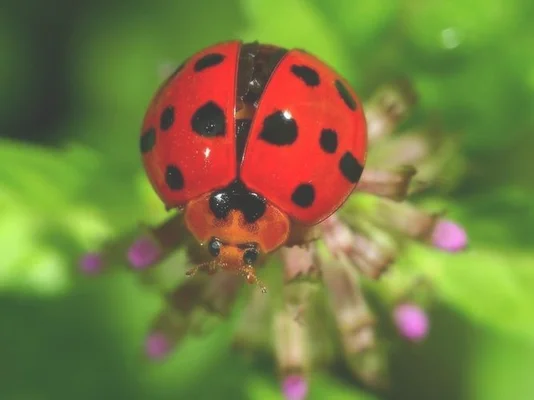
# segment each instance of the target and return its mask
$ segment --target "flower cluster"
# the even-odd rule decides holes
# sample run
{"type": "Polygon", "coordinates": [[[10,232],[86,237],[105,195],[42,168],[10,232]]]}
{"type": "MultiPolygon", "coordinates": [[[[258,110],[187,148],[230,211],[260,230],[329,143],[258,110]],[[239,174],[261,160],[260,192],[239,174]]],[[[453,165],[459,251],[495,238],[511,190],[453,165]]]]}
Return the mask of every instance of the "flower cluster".
{"type": "MultiPolygon", "coordinates": [[[[167,357],[188,334],[202,334],[213,328],[214,322],[223,320],[230,315],[239,295],[247,296],[235,331],[234,348],[246,351],[270,352],[276,358],[285,398],[292,400],[305,399],[308,390],[307,379],[312,368],[342,358],[358,380],[372,387],[384,387],[387,383],[387,360],[384,347],[380,345],[375,332],[376,321],[365,300],[363,282],[377,280],[390,268],[409,241],[417,241],[444,251],[455,252],[465,249],[467,242],[466,233],[459,225],[447,219],[442,212],[429,213],[404,200],[410,195],[418,194],[436,183],[443,182],[443,170],[455,153],[454,143],[434,130],[418,129],[393,135],[415,102],[415,95],[405,83],[382,87],[366,104],[370,148],[366,169],[354,193],[344,206],[312,231],[307,246],[284,247],[265,261],[258,271],[268,289],[267,293],[245,284],[241,277],[222,272],[209,276],[200,273],[192,277],[184,277],[190,266],[207,261],[208,254],[191,236],[185,227],[182,214],[177,212],[159,226],[142,228],[105,245],[100,252],[86,254],[81,261],[81,269],[88,274],[96,274],[117,265],[127,265],[141,276],[142,282],[157,288],[166,299],[166,306],[155,319],[146,337],[145,350],[148,357],[156,361],[167,357]]],[[[391,317],[401,337],[416,342],[423,340],[429,331],[429,320],[422,306],[413,301],[400,299],[392,306],[391,317]]]]}

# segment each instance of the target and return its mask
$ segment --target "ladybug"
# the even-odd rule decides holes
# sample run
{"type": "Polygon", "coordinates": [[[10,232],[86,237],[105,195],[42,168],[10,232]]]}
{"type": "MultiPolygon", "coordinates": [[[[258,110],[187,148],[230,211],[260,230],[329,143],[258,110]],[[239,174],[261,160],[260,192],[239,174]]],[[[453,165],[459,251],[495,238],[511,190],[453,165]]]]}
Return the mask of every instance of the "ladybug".
{"type": "Polygon", "coordinates": [[[367,148],[367,126],[360,100],[345,79],[316,57],[300,49],[288,50],[274,45],[229,41],[205,48],[188,59],[166,80],[153,97],[144,118],[140,139],[140,148],[143,164],[150,183],[168,210],[177,208],[183,211],[186,226],[199,243],[211,254],[212,261],[199,266],[212,273],[220,269],[242,274],[249,283],[256,283],[263,287],[256,277],[254,266],[263,255],[270,253],[284,245],[305,243],[305,233],[336,211],[347,199],[360,179],[365,163],[367,148]]]}

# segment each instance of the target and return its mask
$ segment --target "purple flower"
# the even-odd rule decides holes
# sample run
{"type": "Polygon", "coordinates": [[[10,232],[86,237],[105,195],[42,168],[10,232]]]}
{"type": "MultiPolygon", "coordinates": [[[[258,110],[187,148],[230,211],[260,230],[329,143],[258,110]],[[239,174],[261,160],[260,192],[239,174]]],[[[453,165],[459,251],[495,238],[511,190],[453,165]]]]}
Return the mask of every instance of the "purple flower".
{"type": "Polygon", "coordinates": [[[160,360],[164,358],[169,354],[172,349],[172,345],[168,338],[163,334],[159,332],[153,332],[146,337],[145,346],[145,353],[150,359],[155,360],[160,360]]]}
{"type": "Polygon", "coordinates": [[[423,309],[421,309],[418,305],[405,303],[397,306],[394,310],[393,317],[395,324],[400,334],[405,338],[411,341],[418,342],[426,338],[429,330],[429,323],[427,315],[423,309]]]}
{"type": "Polygon", "coordinates": [[[86,274],[91,275],[100,273],[103,267],[103,260],[101,254],[96,252],[91,252],[86,254],[80,259],[79,264],[81,270],[86,274]]]}
{"type": "Polygon", "coordinates": [[[131,246],[128,250],[127,255],[128,260],[131,266],[136,269],[143,269],[148,267],[156,262],[160,258],[161,254],[161,250],[158,244],[151,238],[147,236],[144,236],[137,239],[131,246]]]}
{"type": "Polygon", "coordinates": [[[450,252],[457,252],[463,250],[467,245],[468,239],[465,230],[459,225],[449,220],[440,220],[435,227],[432,236],[432,242],[435,247],[450,252]]]}
{"type": "Polygon", "coordinates": [[[282,391],[284,396],[286,400],[303,400],[306,398],[308,391],[308,385],[306,379],[299,375],[290,375],[285,378],[282,384],[282,391]]]}

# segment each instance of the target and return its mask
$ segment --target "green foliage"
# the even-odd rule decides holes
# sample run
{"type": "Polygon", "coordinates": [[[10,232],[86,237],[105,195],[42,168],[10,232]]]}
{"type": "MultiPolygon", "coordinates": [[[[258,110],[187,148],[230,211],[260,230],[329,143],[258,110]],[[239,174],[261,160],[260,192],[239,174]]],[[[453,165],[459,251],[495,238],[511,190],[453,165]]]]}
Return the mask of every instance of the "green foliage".
{"type": "MultiPolygon", "coordinates": [[[[231,38],[262,41],[309,49],[344,74],[365,97],[380,83],[401,75],[412,78],[420,94],[420,106],[410,124],[432,117],[457,136],[468,159],[464,184],[447,199],[425,201],[430,209],[448,208],[452,217],[467,228],[470,238],[470,251],[459,255],[442,254],[413,245],[395,271],[379,285],[382,290],[395,289],[403,278],[420,274],[428,277],[443,310],[436,311],[430,341],[417,349],[396,344],[402,368],[394,368],[400,398],[453,398],[486,399],[531,398],[534,337],[534,211],[532,173],[534,86],[534,28],[530,21],[534,8],[529,0],[395,1],[262,0],[182,2],[164,1],[153,3],[138,0],[121,4],[95,4],[93,11],[80,10],[64,44],[64,59],[58,60],[71,94],[69,108],[56,128],[64,143],[53,148],[5,140],[0,141],[0,287],[3,324],[0,340],[7,348],[1,357],[10,368],[0,374],[0,399],[92,399],[103,394],[113,398],[151,399],[188,398],[281,398],[271,363],[257,360],[250,364],[228,351],[231,323],[204,339],[191,338],[167,365],[147,366],[138,354],[145,330],[161,303],[157,296],[144,292],[127,276],[103,278],[100,282],[83,282],[75,273],[78,254],[142,222],[157,222],[166,214],[144,178],[138,152],[138,133],[145,107],[163,77],[157,71],[165,62],[175,65],[203,46],[231,38]],[[455,376],[455,368],[463,371],[461,379],[455,376]]],[[[26,21],[4,14],[0,16],[0,50],[7,56],[0,66],[0,120],[26,121],[25,104],[33,99],[33,81],[27,77],[35,60],[29,45],[40,38],[28,27],[41,17],[35,13],[26,21]]],[[[313,380],[311,399],[372,399],[371,395],[322,374],[313,380]]],[[[2,134],[13,137],[23,133],[11,131],[2,134]]]]}
{"type": "Polygon", "coordinates": [[[70,258],[72,251],[68,249],[83,242],[87,243],[103,237],[108,233],[109,227],[103,219],[99,211],[89,205],[80,197],[94,173],[94,155],[79,147],[72,147],[68,150],[52,150],[5,141],[0,148],[0,156],[8,167],[1,170],[0,205],[2,212],[0,235],[4,255],[0,269],[2,277],[0,281],[3,288],[25,291],[34,291],[51,294],[63,290],[67,287],[71,268],[70,258]]]}
{"type": "Polygon", "coordinates": [[[408,260],[415,266],[421,266],[421,270],[431,278],[433,287],[441,300],[449,304],[475,322],[485,324],[497,330],[516,335],[527,340],[533,340],[534,319],[531,314],[534,306],[534,295],[531,290],[534,285],[534,258],[533,254],[499,248],[491,247],[475,241],[465,255],[438,255],[425,249],[413,250],[408,260]]]}

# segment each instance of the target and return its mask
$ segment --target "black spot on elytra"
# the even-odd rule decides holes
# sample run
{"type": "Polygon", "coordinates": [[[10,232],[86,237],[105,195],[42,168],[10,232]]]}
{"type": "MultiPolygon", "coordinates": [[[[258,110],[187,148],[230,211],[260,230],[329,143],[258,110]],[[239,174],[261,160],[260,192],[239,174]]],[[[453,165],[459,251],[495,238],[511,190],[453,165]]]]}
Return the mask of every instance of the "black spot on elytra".
{"type": "Polygon", "coordinates": [[[298,206],[303,208],[307,208],[311,206],[315,199],[315,191],[314,187],[310,184],[306,183],[307,184],[300,184],[293,192],[291,198],[292,202],[298,206]]]}
{"type": "Polygon", "coordinates": [[[319,85],[320,81],[319,74],[313,69],[307,66],[303,65],[293,65],[291,68],[291,72],[297,77],[303,81],[307,86],[314,87],[319,85]]]}
{"type": "Polygon", "coordinates": [[[193,115],[191,121],[191,126],[194,132],[205,137],[209,137],[224,136],[226,129],[226,118],[222,109],[216,104],[210,101],[199,108],[193,115]]]}
{"type": "Polygon", "coordinates": [[[210,67],[216,66],[224,61],[225,56],[221,54],[217,53],[211,53],[204,56],[195,62],[194,69],[195,72],[199,72],[210,67]]]}
{"type": "Polygon", "coordinates": [[[322,129],[320,137],[320,146],[323,151],[327,153],[333,153],[337,150],[338,142],[338,136],[335,130],[329,129],[322,129]]]}
{"type": "Polygon", "coordinates": [[[175,110],[173,106],[169,104],[162,112],[160,116],[160,128],[163,132],[164,131],[168,130],[173,125],[175,117],[175,110]]]}
{"type": "Polygon", "coordinates": [[[296,141],[298,134],[298,130],[296,122],[292,117],[290,113],[288,112],[277,111],[266,117],[263,123],[263,127],[260,133],[259,138],[271,144],[279,146],[290,145],[296,141]]]}
{"type": "Polygon", "coordinates": [[[165,172],[165,181],[168,187],[172,190],[179,190],[183,189],[184,185],[184,179],[182,174],[180,170],[177,166],[173,165],[168,165],[165,172]]]}
{"type": "Polygon", "coordinates": [[[346,105],[353,111],[355,111],[357,107],[356,101],[355,100],[350,93],[346,86],[340,80],[336,80],[335,83],[336,88],[338,92],[338,93],[346,105]]]}
{"type": "Polygon", "coordinates": [[[154,128],[149,128],[146,132],[141,135],[140,142],[140,150],[143,154],[147,153],[151,151],[155,145],[156,141],[156,132],[154,128]]]}
{"type": "Polygon", "coordinates": [[[344,177],[351,183],[357,183],[359,180],[363,171],[363,167],[353,155],[351,152],[346,152],[340,160],[339,164],[339,168],[344,177]]]}

